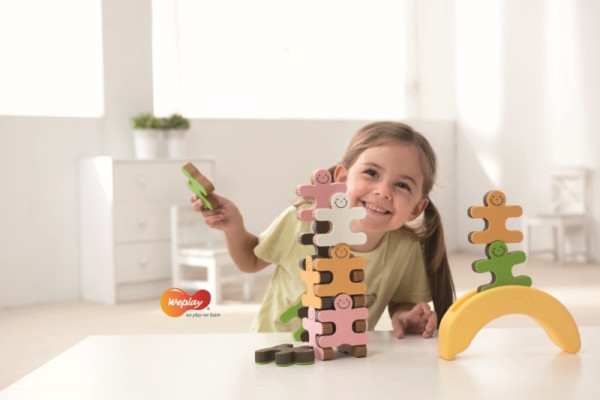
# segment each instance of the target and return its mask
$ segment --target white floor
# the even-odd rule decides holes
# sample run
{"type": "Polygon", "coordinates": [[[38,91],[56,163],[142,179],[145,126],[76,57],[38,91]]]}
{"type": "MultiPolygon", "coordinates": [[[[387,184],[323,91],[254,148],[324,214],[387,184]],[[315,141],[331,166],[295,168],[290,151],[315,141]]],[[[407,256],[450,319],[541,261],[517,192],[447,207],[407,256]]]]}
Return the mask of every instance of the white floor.
{"type": "MultiPolygon", "coordinates": [[[[215,316],[202,318],[168,317],[160,310],[159,299],[113,306],[75,301],[54,303],[0,310],[0,390],[89,335],[166,334],[222,332],[247,332],[257,309],[269,277],[258,277],[255,296],[251,303],[243,305],[241,289],[233,286],[226,289],[228,302],[224,305],[212,307],[211,311],[215,316]]],[[[525,274],[532,277],[534,287],[545,291],[556,297],[569,309],[579,326],[600,326],[600,265],[569,264],[561,266],[546,260],[535,260],[515,267],[513,271],[515,275],[525,274]]],[[[475,274],[471,268],[471,262],[482,257],[478,255],[456,254],[450,259],[458,296],[490,281],[490,274],[475,274]]],[[[517,315],[503,317],[489,324],[495,326],[538,326],[535,322],[524,316],[517,315]]],[[[377,326],[378,330],[390,329],[389,319],[383,317],[377,326]]]]}

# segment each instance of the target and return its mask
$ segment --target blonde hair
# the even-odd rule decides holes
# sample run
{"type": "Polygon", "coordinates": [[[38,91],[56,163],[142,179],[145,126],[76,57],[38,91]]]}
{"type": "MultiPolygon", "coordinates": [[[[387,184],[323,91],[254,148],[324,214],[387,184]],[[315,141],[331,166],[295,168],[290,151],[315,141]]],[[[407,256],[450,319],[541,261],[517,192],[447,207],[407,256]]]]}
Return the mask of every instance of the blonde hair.
{"type": "MultiPolygon", "coordinates": [[[[426,138],[421,134],[408,125],[398,122],[383,121],[371,123],[359,129],[352,138],[340,163],[348,170],[356,161],[362,152],[369,148],[390,144],[399,143],[415,146],[420,154],[421,167],[423,174],[423,182],[422,197],[428,199],[428,204],[425,210],[422,224],[415,229],[404,226],[400,230],[418,239],[422,246],[425,264],[435,311],[438,316],[438,325],[455,298],[455,291],[447,256],[441,218],[437,209],[429,197],[430,192],[435,182],[437,166],[436,155],[426,138]]],[[[329,169],[333,178],[335,166],[329,169]]]]}

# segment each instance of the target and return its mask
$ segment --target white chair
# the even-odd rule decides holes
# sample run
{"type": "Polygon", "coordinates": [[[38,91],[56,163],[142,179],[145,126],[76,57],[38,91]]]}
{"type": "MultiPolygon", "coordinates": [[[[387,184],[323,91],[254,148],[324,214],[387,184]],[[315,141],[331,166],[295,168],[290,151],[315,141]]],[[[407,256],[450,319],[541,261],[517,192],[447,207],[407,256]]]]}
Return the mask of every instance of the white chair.
{"type": "Polygon", "coordinates": [[[191,209],[191,205],[172,205],[171,210],[171,243],[172,265],[172,285],[183,290],[206,290],[212,295],[211,304],[221,304],[223,300],[222,284],[237,283],[243,285],[243,297],[246,301],[252,299],[253,293],[254,275],[239,271],[230,257],[222,237],[222,233],[207,227],[204,223],[201,215],[191,209]]]}
{"type": "Polygon", "coordinates": [[[588,170],[583,167],[558,167],[551,170],[552,191],[551,198],[552,202],[550,212],[536,215],[525,215],[523,221],[525,234],[524,247],[528,255],[545,252],[551,252],[555,260],[563,264],[568,258],[573,258],[577,256],[587,263],[588,257],[588,224],[590,203],[588,181],[588,170]],[[533,234],[543,228],[551,229],[552,235],[552,248],[532,250],[533,234]],[[574,246],[575,240],[574,232],[579,234],[579,246],[574,246]]]}

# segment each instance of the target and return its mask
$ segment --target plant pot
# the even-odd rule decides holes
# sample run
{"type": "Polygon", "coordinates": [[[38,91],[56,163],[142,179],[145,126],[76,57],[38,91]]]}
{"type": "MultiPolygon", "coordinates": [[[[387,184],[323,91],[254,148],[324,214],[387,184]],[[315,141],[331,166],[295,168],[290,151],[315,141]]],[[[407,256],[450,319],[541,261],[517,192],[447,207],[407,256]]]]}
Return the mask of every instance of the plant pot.
{"type": "Polygon", "coordinates": [[[165,135],[163,130],[148,129],[148,130],[137,130],[133,130],[135,155],[139,159],[150,159],[164,156],[165,141],[164,137],[165,135]]]}
{"type": "Polygon", "coordinates": [[[167,157],[172,158],[185,158],[185,139],[187,130],[179,129],[174,129],[165,131],[167,157]]]}

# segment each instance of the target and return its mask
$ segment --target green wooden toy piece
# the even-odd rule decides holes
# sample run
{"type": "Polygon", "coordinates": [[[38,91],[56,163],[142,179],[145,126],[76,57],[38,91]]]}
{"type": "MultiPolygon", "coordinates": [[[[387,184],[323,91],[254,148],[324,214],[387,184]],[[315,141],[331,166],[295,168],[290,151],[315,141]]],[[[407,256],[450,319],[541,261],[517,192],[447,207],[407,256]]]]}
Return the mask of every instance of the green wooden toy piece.
{"type": "Polygon", "coordinates": [[[182,171],[188,179],[187,185],[194,194],[196,194],[203,204],[203,208],[207,210],[213,210],[218,203],[212,193],[214,191],[214,187],[210,181],[199,172],[193,164],[188,163],[182,167],[182,171]]]}
{"type": "MultiPolygon", "coordinates": [[[[284,323],[288,323],[290,321],[295,318],[299,318],[298,312],[302,307],[302,300],[300,299],[299,301],[291,306],[282,313],[279,318],[280,322],[284,323]]],[[[304,330],[305,329],[301,326],[293,333],[294,341],[301,341],[301,335],[304,330]]]]}
{"type": "Polygon", "coordinates": [[[506,244],[502,241],[494,241],[486,246],[485,251],[488,259],[475,261],[472,266],[474,271],[480,273],[488,272],[492,273],[492,280],[489,284],[478,286],[478,292],[500,286],[512,285],[527,286],[532,286],[532,281],[531,277],[525,275],[514,277],[512,273],[512,266],[525,262],[526,258],[526,254],[522,251],[517,251],[509,253],[506,244]]]}

